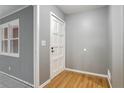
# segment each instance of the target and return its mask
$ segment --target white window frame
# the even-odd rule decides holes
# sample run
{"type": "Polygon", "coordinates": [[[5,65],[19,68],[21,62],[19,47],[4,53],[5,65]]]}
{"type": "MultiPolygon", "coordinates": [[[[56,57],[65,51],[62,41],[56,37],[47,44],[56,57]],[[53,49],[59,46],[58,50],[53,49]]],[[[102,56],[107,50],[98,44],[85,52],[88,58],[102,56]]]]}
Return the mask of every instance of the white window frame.
{"type": "MultiPolygon", "coordinates": [[[[1,38],[0,38],[0,55],[4,55],[4,56],[19,57],[20,55],[19,54],[20,54],[20,25],[19,25],[19,19],[16,19],[1,25],[0,25],[0,36],[1,38]],[[8,27],[8,39],[7,39],[8,40],[8,47],[7,48],[8,51],[7,52],[2,51],[2,47],[1,46],[2,46],[2,40],[4,40],[3,38],[4,34],[3,34],[3,30],[5,27],[8,27]],[[13,53],[13,52],[10,52],[10,48],[11,48],[10,42],[11,40],[18,40],[18,53],[13,53]],[[12,28],[16,25],[18,26],[18,37],[17,38],[12,38],[11,35],[12,34],[12,28]],[[2,32],[2,33],[1,32],[2,32]]],[[[5,39],[6,40],[6,39],[5,39]]]]}

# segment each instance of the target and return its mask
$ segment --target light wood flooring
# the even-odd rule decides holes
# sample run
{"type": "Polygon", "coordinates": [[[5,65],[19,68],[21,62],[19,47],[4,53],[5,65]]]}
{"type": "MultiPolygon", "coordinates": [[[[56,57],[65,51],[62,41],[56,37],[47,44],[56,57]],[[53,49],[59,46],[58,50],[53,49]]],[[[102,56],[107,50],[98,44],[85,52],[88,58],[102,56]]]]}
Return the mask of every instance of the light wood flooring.
{"type": "Polygon", "coordinates": [[[107,80],[107,78],[100,77],[91,75],[78,73],[69,71],[64,71],[58,75],[53,79],[52,79],[50,83],[45,86],[45,88],[109,88],[109,84],[107,80]]]}

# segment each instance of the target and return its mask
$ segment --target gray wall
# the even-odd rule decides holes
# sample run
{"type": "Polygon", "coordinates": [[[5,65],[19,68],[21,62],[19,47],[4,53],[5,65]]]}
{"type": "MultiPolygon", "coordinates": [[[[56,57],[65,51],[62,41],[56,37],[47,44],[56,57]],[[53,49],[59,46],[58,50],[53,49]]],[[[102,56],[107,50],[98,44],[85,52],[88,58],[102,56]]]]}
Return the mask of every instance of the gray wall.
{"type": "Polygon", "coordinates": [[[109,55],[110,53],[109,58],[108,69],[109,69],[111,74],[112,70],[112,31],[111,24],[112,20],[111,16],[112,16],[111,10],[111,6],[109,6],[109,15],[108,13],[109,17],[109,21],[108,19],[109,23],[109,55]]]}
{"type": "Polygon", "coordinates": [[[17,18],[21,19],[19,20],[20,22],[20,56],[19,58],[7,56],[0,55],[0,71],[2,71],[6,73],[21,79],[26,81],[32,84],[33,84],[33,56],[33,7],[31,6],[28,7],[20,11],[8,16],[4,18],[0,19],[0,24],[3,24],[4,23],[12,20],[17,18]],[[8,70],[9,66],[11,66],[11,71],[8,70]]]}
{"type": "Polygon", "coordinates": [[[123,89],[124,87],[124,5],[123,8],[123,72],[122,70],[123,76],[123,89]]]}
{"type": "Polygon", "coordinates": [[[112,77],[112,86],[115,87],[124,87],[123,84],[123,9],[122,11],[123,7],[124,6],[110,6],[110,15],[111,21],[110,19],[111,25],[110,23],[112,38],[112,61],[110,65],[111,69],[112,77]]]}
{"type": "Polygon", "coordinates": [[[54,13],[64,20],[64,16],[62,12],[55,6],[47,5],[41,5],[40,8],[40,35],[39,33],[40,37],[39,47],[40,49],[39,48],[40,52],[40,84],[44,83],[45,81],[49,79],[50,73],[50,60],[49,51],[50,35],[50,12],[53,12],[54,13]],[[47,43],[46,47],[42,47],[41,44],[41,40],[46,40],[47,42],[47,43]]]}
{"type": "Polygon", "coordinates": [[[90,11],[84,12],[78,14],[74,14],[66,16],[66,67],[68,68],[75,69],[83,71],[87,71],[102,74],[106,74],[109,61],[109,40],[108,21],[108,7],[102,7],[104,8],[95,9],[90,11]],[[85,52],[84,53],[83,48],[87,48],[87,52],[85,52]]]}

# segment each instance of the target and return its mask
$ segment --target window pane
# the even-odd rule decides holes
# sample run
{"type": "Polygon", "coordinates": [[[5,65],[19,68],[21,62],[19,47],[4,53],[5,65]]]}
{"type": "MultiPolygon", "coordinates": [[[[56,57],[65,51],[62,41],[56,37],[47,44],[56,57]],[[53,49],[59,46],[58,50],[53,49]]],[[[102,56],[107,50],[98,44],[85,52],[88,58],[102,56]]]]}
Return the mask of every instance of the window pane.
{"type": "Polygon", "coordinates": [[[18,53],[18,38],[17,40],[13,40],[13,51],[14,53],[18,53]]]}
{"type": "Polygon", "coordinates": [[[10,53],[13,53],[13,40],[10,40],[10,53]]]}
{"type": "Polygon", "coordinates": [[[4,50],[4,46],[3,41],[2,39],[1,46],[1,52],[5,51],[4,50]]]}
{"type": "Polygon", "coordinates": [[[18,39],[14,40],[10,40],[10,52],[13,53],[18,53],[18,39]]]}
{"type": "MultiPolygon", "coordinates": [[[[3,40],[3,30],[0,31],[1,36],[0,39],[3,40]]],[[[2,41],[1,42],[2,44],[2,41]]]]}
{"type": "Polygon", "coordinates": [[[4,28],[4,39],[7,39],[8,37],[8,28],[6,28],[8,27],[4,28]]]}
{"type": "Polygon", "coordinates": [[[13,32],[13,38],[18,38],[18,29],[19,31],[18,26],[14,27],[13,26],[12,34],[13,32]]]}
{"type": "Polygon", "coordinates": [[[3,50],[6,54],[8,51],[8,40],[3,40],[3,44],[2,48],[3,46],[3,50]]]}

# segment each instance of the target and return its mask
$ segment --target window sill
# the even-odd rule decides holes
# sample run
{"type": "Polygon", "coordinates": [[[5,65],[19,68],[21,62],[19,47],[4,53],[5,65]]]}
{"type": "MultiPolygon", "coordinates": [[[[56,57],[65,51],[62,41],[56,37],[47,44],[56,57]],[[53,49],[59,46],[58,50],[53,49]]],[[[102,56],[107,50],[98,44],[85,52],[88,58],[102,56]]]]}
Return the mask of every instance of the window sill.
{"type": "Polygon", "coordinates": [[[19,54],[16,54],[12,53],[14,54],[10,53],[12,54],[8,53],[0,53],[0,55],[5,56],[15,57],[19,58],[19,54]]]}

